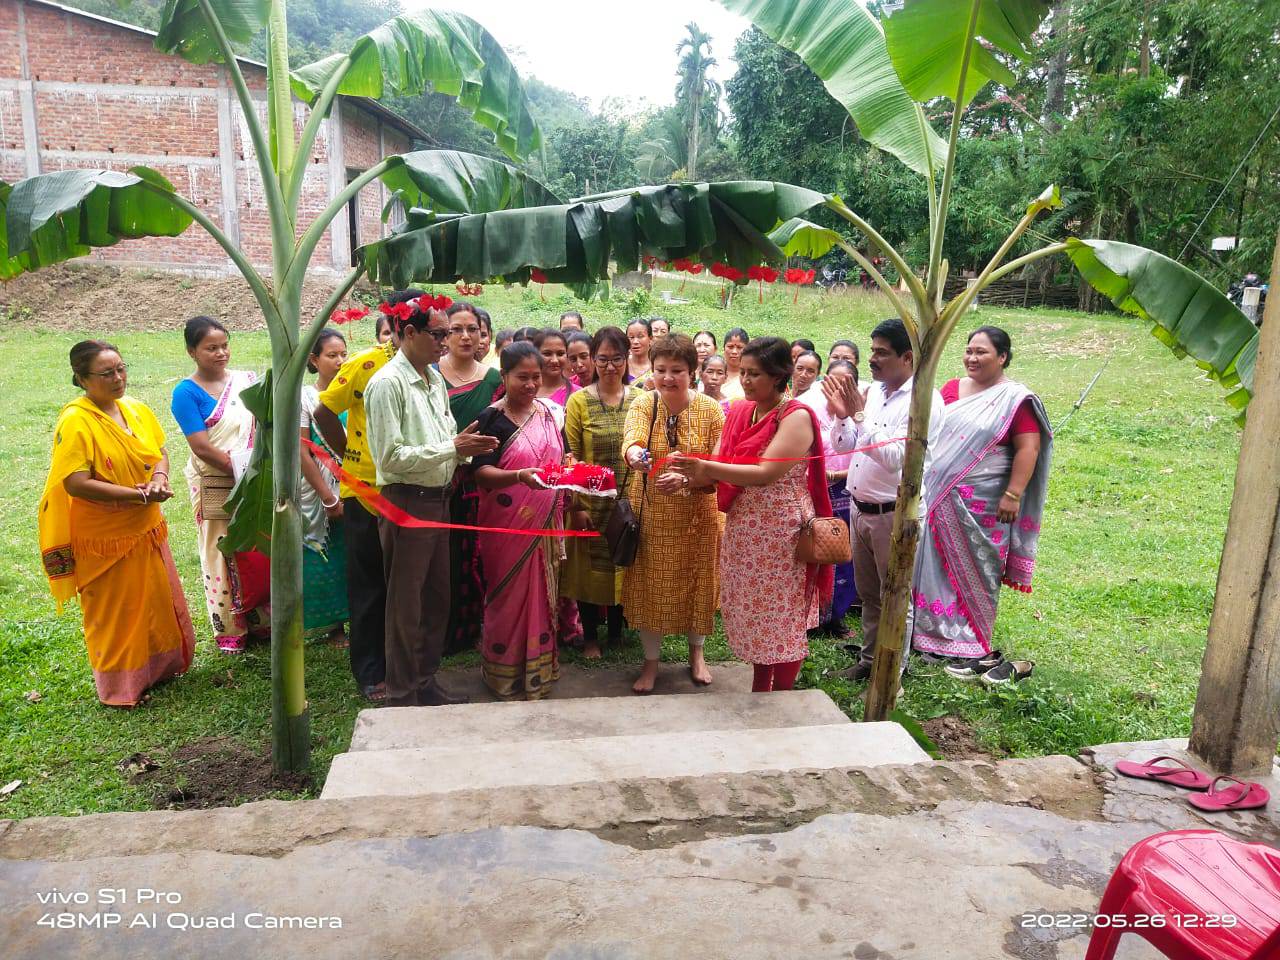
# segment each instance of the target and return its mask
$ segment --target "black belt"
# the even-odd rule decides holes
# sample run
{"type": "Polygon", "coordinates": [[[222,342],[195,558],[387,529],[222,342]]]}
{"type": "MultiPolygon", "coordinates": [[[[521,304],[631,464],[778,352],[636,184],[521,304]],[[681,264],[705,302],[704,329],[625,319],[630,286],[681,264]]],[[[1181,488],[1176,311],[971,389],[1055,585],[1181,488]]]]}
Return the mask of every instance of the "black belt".
{"type": "Polygon", "coordinates": [[[880,515],[891,511],[895,508],[896,502],[892,502],[876,504],[870,503],[865,503],[854,498],[851,498],[852,503],[855,505],[860,513],[871,515],[880,515]]]}

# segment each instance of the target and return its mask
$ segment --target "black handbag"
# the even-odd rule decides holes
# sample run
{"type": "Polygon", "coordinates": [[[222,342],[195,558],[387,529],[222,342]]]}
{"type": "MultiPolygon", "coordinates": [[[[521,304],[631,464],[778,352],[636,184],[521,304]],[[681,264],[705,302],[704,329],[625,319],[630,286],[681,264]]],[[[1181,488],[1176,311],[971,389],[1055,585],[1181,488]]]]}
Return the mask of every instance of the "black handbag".
{"type": "MultiPolygon", "coordinates": [[[[617,567],[628,567],[634,564],[639,547],[641,523],[628,498],[623,491],[627,490],[631,469],[629,464],[605,528],[604,535],[610,551],[611,560],[617,567]]],[[[651,446],[653,429],[655,424],[658,398],[655,394],[647,444],[651,446]]],[[[642,482],[641,511],[643,508],[643,499],[647,490],[647,471],[642,482]]]]}

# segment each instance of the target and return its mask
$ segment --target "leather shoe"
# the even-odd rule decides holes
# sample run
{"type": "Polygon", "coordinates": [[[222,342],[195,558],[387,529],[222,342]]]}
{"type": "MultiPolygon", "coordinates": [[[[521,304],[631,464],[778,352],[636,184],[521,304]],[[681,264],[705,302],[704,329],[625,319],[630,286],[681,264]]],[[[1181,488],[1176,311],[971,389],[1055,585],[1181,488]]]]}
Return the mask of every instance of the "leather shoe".
{"type": "Polygon", "coordinates": [[[469,696],[451,694],[441,686],[438,680],[433,676],[417,692],[417,702],[419,706],[431,706],[454,705],[469,703],[469,696]]]}
{"type": "Polygon", "coordinates": [[[839,676],[852,681],[857,682],[865,681],[870,677],[872,670],[872,664],[859,662],[853,666],[840,672],[839,676]]]}

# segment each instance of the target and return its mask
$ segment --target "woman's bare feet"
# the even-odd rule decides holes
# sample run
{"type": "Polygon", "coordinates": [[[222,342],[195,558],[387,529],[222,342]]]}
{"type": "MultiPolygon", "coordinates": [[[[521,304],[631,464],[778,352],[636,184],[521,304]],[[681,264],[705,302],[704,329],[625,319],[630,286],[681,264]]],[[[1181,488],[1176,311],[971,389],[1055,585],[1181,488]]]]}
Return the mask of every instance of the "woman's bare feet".
{"type": "Polygon", "coordinates": [[[641,673],[633,685],[633,692],[637,694],[648,694],[653,691],[656,681],[658,671],[659,661],[655,660],[645,660],[641,673]]]}
{"type": "Polygon", "coordinates": [[[589,641],[584,644],[583,653],[584,658],[591,660],[601,659],[602,654],[602,650],[598,641],[589,641]]]}
{"type": "Polygon", "coordinates": [[[690,673],[692,681],[697,685],[710,685],[712,681],[712,675],[706,663],[701,646],[691,649],[690,656],[690,673]]]}

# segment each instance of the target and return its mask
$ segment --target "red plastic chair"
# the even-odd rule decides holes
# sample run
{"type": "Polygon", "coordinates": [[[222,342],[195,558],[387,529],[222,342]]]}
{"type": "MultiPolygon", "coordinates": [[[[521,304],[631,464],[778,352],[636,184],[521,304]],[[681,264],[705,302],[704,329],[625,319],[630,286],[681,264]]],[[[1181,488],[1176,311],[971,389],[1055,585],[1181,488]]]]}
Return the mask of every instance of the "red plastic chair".
{"type": "Polygon", "coordinates": [[[1280,851],[1262,844],[1239,842],[1213,830],[1181,830],[1152,835],[1133,846],[1124,856],[1105,891],[1097,913],[1112,920],[1116,926],[1095,925],[1084,960],[1112,960],[1122,935],[1129,932],[1145,939],[1171,960],[1280,960],[1280,851]],[[1205,917],[1235,917],[1234,926],[1204,926],[1205,917]]]}

